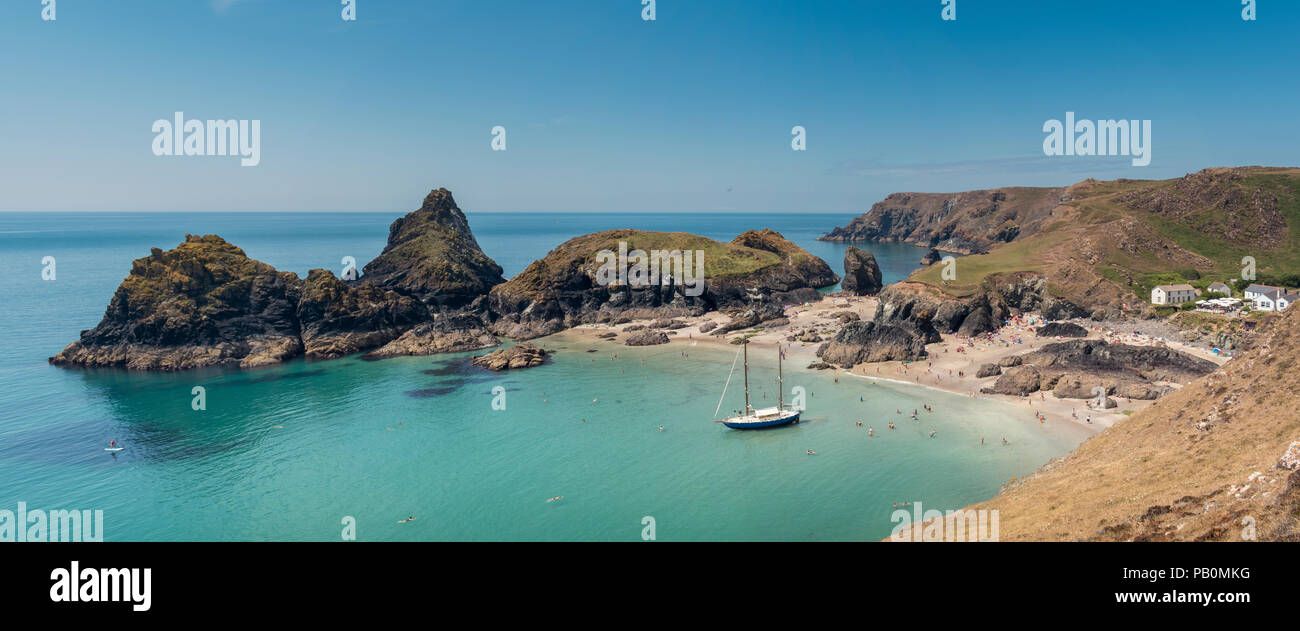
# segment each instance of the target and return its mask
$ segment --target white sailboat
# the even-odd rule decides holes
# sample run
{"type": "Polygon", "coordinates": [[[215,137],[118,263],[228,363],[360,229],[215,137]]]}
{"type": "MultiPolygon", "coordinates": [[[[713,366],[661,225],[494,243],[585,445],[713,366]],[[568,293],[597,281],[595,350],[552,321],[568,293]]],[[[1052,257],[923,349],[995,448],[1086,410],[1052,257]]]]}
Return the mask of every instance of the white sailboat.
{"type": "MultiPolygon", "coordinates": [[[[783,355],[778,344],[778,406],[760,409],[752,408],[749,401],[748,369],[747,350],[748,342],[742,342],[742,350],[744,362],[745,408],[739,415],[715,422],[719,422],[733,429],[761,429],[781,426],[799,422],[801,411],[794,409],[790,409],[785,406],[783,400],[783,378],[781,366],[783,355]]],[[[722,395],[725,399],[726,389],[731,377],[730,373],[722,395]]],[[[718,407],[715,411],[715,418],[722,403],[721,398],[718,407]]],[[[734,374],[734,360],[732,370],[734,374]]]]}

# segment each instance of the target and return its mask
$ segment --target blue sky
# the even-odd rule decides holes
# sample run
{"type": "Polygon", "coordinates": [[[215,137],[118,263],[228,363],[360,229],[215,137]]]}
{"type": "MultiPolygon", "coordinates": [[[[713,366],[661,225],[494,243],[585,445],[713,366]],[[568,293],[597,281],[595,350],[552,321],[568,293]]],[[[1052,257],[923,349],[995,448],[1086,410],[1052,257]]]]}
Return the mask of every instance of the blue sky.
{"type": "Polygon", "coordinates": [[[0,3],[0,210],[411,210],[432,187],[449,187],[467,211],[593,211],[861,212],[890,192],[961,190],[1011,185],[1061,185],[1092,177],[1166,178],[1214,165],[1300,165],[1296,60],[1300,58],[1300,1],[1259,0],[1257,21],[1242,21],[1240,0],[1015,0],[959,0],[956,22],[941,21],[939,0],[658,0],[656,22],[642,21],[640,0],[357,0],[358,21],[341,21],[339,0],[57,0],[57,21],[41,21],[41,0],[5,0],[0,3]],[[1127,158],[1049,157],[1042,153],[1044,120],[1064,118],[1066,110],[1088,119],[1152,119],[1154,157],[1149,167],[1133,167],[1127,158]],[[155,157],[151,124],[178,111],[197,119],[261,119],[261,165],[241,168],[237,157],[155,157]],[[808,151],[792,152],[790,129],[799,124],[808,130],[808,151]],[[490,129],[505,126],[509,150],[492,152],[490,129]]]}

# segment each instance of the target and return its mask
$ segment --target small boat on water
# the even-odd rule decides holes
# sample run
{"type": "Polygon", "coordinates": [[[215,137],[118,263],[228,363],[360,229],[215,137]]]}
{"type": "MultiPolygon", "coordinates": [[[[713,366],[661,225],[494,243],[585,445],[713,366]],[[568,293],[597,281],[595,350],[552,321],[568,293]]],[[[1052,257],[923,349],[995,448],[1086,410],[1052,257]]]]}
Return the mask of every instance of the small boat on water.
{"type": "MultiPolygon", "coordinates": [[[[783,380],[781,364],[784,355],[778,344],[778,406],[755,410],[750,404],[749,399],[747,348],[749,342],[743,342],[742,349],[744,364],[745,408],[737,415],[717,422],[721,423],[732,429],[762,429],[776,427],[799,422],[801,411],[794,409],[788,409],[783,402],[783,380]]],[[[723,400],[720,399],[718,408],[715,412],[715,418],[723,400]]],[[[722,397],[725,398],[726,386],[725,384],[722,397]]],[[[729,373],[727,385],[731,377],[729,373]]],[[[732,370],[734,374],[734,360],[732,370]]]]}

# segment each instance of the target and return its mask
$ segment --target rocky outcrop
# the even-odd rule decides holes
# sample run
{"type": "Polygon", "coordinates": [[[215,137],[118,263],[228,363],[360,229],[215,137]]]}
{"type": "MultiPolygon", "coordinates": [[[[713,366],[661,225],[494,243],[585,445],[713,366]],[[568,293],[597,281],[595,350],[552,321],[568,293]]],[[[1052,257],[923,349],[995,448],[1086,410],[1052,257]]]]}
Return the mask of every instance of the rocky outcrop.
{"type": "Polygon", "coordinates": [[[586,323],[613,323],[632,318],[671,318],[697,316],[714,309],[743,309],[756,305],[801,302],[819,298],[815,288],[833,284],[840,279],[822,261],[770,230],[745,232],[728,244],[691,234],[622,230],[614,230],[577,237],[565,242],[507,282],[493,288],[488,299],[493,332],[517,339],[531,339],[586,323]],[[686,273],[641,274],[633,254],[638,250],[648,253],[692,252],[686,273]],[[610,273],[611,259],[616,273],[618,252],[625,252],[629,270],[624,274],[610,273]]]}
{"type": "Polygon", "coordinates": [[[1051,219],[1053,210],[1061,203],[1066,188],[1041,188],[1011,187],[955,193],[896,193],[875,204],[869,212],[854,219],[846,226],[836,228],[820,239],[828,241],[881,241],[910,243],[926,247],[939,247],[956,253],[984,253],[996,245],[1009,242],[1035,233],[1051,219]]]}
{"type": "Polygon", "coordinates": [[[1005,368],[1023,365],[1023,357],[1018,355],[1014,355],[1005,357],[1004,357],[998,361],[999,366],[1005,368]]]}
{"type": "Polygon", "coordinates": [[[500,349],[486,355],[476,357],[471,361],[472,365],[499,372],[506,370],[517,370],[539,366],[544,364],[550,351],[528,344],[520,344],[504,349],[500,349]]]}
{"type": "Polygon", "coordinates": [[[302,289],[296,312],[305,355],[310,359],[332,359],[352,354],[386,344],[417,324],[427,319],[427,312],[423,305],[411,298],[372,286],[352,286],[344,283],[327,270],[315,269],[310,271],[302,289]]]}
{"type": "Polygon", "coordinates": [[[938,332],[924,319],[892,324],[882,324],[874,321],[856,322],[847,325],[823,348],[819,348],[817,355],[825,362],[845,367],[851,367],[864,362],[873,362],[922,359],[927,356],[925,345],[941,340],[938,332]]]}
{"type": "Polygon", "coordinates": [[[170,252],[154,248],[149,256],[134,260],[130,273],[117,289],[100,323],[49,360],[54,365],[107,366],[139,370],[177,371],[206,366],[233,366],[249,368],[274,364],[303,354],[296,310],[302,290],[302,281],[292,273],[278,272],[273,267],[247,257],[241,249],[214,235],[186,235],[186,240],[170,252]]]}
{"type": "Polygon", "coordinates": [[[737,313],[733,314],[729,322],[711,329],[711,335],[724,335],[731,332],[756,327],[763,323],[782,319],[783,311],[780,306],[769,303],[764,303],[737,313]]]}
{"type": "Polygon", "coordinates": [[[836,319],[842,324],[846,324],[850,322],[860,321],[861,317],[858,313],[851,311],[842,311],[831,314],[831,317],[836,319]]]}
{"type": "Polygon", "coordinates": [[[1026,395],[1040,390],[1051,390],[1060,398],[1090,399],[1097,396],[1096,388],[1102,388],[1106,393],[1137,399],[1156,399],[1172,390],[1165,383],[1184,383],[1208,374],[1217,368],[1217,364],[1166,348],[1112,344],[1099,340],[1076,340],[1045,345],[1042,349],[1019,356],[1025,364],[1007,370],[994,384],[981,390],[987,393],[1026,395]]]}
{"type": "Polygon", "coordinates": [[[362,282],[406,295],[437,308],[457,308],[465,306],[484,295],[494,286],[503,282],[502,268],[483,252],[471,232],[465,216],[456,204],[449,190],[441,188],[430,192],[419,209],[393,222],[390,227],[388,242],[382,253],[363,268],[362,282]]]}
{"type": "Polygon", "coordinates": [[[929,266],[942,260],[943,256],[937,249],[931,248],[929,251],[919,262],[921,266],[929,266]]]}
{"type": "Polygon", "coordinates": [[[628,346],[645,346],[665,344],[669,343],[669,338],[667,334],[661,331],[655,331],[647,330],[635,333],[627,337],[624,343],[628,346]]]}
{"type": "Polygon", "coordinates": [[[435,320],[415,326],[398,337],[366,355],[365,359],[379,359],[398,356],[421,355],[477,350],[496,346],[499,342],[497,338],[487,327],[480,317],[470,314],[446,314],[438,316],[435,320]]]}
{"type": "Polygon", "coordinates": [[[1006,370],[993,385],[981,389],[981,392],[988,394],[1025,395],[1038,391],[1043,384],[1042,375],[1037,366],[1023,365],[1006,370]]]}
{"type": "Polygon", "coordinates": [[[844,267],[844,275],[841,285],[843,293],[856,296],[877,295],[883,287],[881,271],[873,254],[859,249],[853,246],[849,246],[846,251],[843,263],[844,267]]]}
{"type": "Polygon", "coordinates": [[[1047,291],[1047,282],[1044,277],[1029,273],[1019,273],[997,278],[981,292],[967,298],[956,298],[919,283],[905,282],[892,285],[881,292],[874,319],[879,322],[889,324],[910,321],[918,317],[928,318],[940,333],[974,336],[997,330],[1005,319],[1028,312],[1039,312],[1050,320],[1085,316],[1084,310],[1070,302],[1056,298],[1047,291]]]}
{"type": "Polygon", "coordinates": [[[1089,333],[1087,329],[1077,324],[1069,322],[1052,322],[1036,329],[1036,333],[1037,337],[1057,337],[1086,338],[1089,333]]]}
{"type": "Polygon", "coordinates": [[[984,378],[1001,375],[1002,373],[1001,367],[996,363],[986,363],[981,365],[976,374],[976,378],[984,378]]]}
{"type": "Polygon", "coordinates": [[[252,368],[274,364],[302,355],[310,359],[331,359],[383,346],[370,357],[467,350],[497,343],[479,317],[460,318],[451,308],[482,311],[483,298],[491,284],[500,281],[500,268],[482,253],[449,192],[441,188],[429,194],[422,208],[393,223],[387,249],[366,268],[368,274],[360,281],[343,281],[324,269],[311,270],[306,280],[250,258],[242,250],[216,235],[187,235],[185,241],[169,252],[154,247],[150,256],[135,260],[130,273],[117,290],[101,322],[48,361],[54,365],[120,367],[135,370],[173,371],[212,366],[252,368]]]}

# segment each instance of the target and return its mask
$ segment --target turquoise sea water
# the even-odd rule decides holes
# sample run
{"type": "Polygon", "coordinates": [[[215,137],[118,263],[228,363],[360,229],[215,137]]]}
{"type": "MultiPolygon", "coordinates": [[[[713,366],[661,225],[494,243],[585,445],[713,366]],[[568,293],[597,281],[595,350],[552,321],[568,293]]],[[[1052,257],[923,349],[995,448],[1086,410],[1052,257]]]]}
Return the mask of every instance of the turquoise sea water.
{"type": "MultiPolygon", "coordinates": [[[[250,372],[210,370],[168,375],[53,368],[45,360],[96,323],[133,259],[180,243],[185,233],[219,233],[257,259],[303,275],[312,266],[340,270],[343,255],[363,264],[381,251],[394,213],[0,214],[0,480],[0,509],[103,509],[105,540],[339,540],[343,516],[355,517],[361,540],[640,540],[644,516],[652,516],[660,540],[871,540],[888,536],[893,502],[923,501],[926,508],[955,508],[990,497],[1002,483],[1072,449],[1087,431],[1064,423],[1039,425],[1019,408],[906,385],[880,384],[786,364],[786,386],[808,390],[805,423],[764,432],[735,432],[710,422],[735,352],[731,348],[627,347],[563,336],[542,342],[559,353],[543,368],[496,375],[466,365],[472,353],[379,361],[298,362],[250,372]],[[195,384],[207,388],[207,411],[192,411],[190,390],[195,384]],[[57,279],[41,280],[41,259],[56,257],[57,279]],[[494,386],[505,387],[506,410],[493,410],[494,386]],[[915,423],[906,417],[924,402],[935,408],[915,423]],[[112,437],[127,448],[115,457],[102,449],[112,437]],[[859,419],[877,430],[873,440],[853,422],[859,419]]],[[[482,247],[512,275],[570,236],[620,227],[686,231],[726,240],[749,228],[773,227],[839,269],[844,246],[813,241],[823,232],[852,218],[846,215],[508,214],[470,214],[470,223],[482,247]]],[[[890,283],[913,269],[925,251],[911,246],[871,244],[890,283]]],[[[774,365],[755,354],[752,376],[758,402],[775,400],[774,365]]],[[[722,410],[740,407],[741,391],[732,384],[722,410]]]]}

